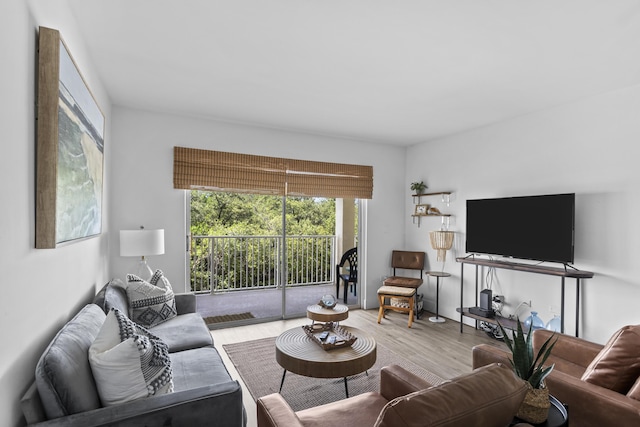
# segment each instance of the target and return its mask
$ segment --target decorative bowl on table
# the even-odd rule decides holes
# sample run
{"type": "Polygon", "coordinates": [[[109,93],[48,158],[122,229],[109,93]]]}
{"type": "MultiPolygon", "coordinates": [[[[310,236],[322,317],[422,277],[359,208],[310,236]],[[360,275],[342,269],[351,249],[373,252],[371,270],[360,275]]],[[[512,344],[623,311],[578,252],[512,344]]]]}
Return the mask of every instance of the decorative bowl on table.
{"type": "Polygon", "coordinates": [[[320,306],[325,308],[332,309],[336,306],[337,302],[336,298],[332,295],[323,295],[319,303],[320,306]]]}
{"type": "Polygon", "coordinates": [[[351,346],[358,338],[334,322],[329,322],[325,323],[317,323],[301,326],[307,335],[315,342],[321,346],[325,351],[330,350],[347,347],[351,346]]]}

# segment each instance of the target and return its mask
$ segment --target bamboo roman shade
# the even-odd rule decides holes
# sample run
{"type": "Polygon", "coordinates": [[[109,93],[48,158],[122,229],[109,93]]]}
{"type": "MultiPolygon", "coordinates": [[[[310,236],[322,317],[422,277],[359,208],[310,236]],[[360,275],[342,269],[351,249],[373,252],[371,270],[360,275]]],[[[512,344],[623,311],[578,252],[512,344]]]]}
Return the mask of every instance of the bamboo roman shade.
{"type": "Polygon", "coordinates": [[[368,199],[372,198],[373,180],[373,168],[369,166],[342,164],[281,158],[178,147],[174,147],[174,188],[186,189],[218,190],[280,195],[339,198],[357,198],[368,199]]]}

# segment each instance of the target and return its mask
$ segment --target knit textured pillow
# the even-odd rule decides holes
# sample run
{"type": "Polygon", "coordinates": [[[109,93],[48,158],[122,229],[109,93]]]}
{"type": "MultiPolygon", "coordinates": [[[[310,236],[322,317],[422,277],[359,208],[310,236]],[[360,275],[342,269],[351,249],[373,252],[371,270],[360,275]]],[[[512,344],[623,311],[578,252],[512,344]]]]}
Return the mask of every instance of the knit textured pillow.
{"type": "Polygon", "coordinates": [[[148,283],[136,275],[130,274],[127,275],[127,283],[126,290],[129,303],[129,316],[134,322],[146,327],[153,327],[172,318],[177,316],[175,301],[175,297],[168,279],[164,276],[161,270],[157,270],[148,283]]]}
{"type": "Polygon", "coordinates": [[[110,406],[154,395],[166,394],[173,391],[172,372],[168,346],[157,337],[144,328],[136,324],[116,308],[112,308],[108,314],[102,327],[89,349],[89,360],[100,399],[104,406],[110,406]]]}

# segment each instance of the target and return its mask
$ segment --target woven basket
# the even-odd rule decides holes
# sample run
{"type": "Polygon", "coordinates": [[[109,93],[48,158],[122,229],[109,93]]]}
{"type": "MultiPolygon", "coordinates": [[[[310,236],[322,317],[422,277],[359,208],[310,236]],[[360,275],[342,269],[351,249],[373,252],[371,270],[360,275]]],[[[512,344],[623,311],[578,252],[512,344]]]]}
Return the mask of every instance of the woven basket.
{"type": "Polygon", "coordinates": [[[535,389],[529,388],[519,409],[516,416],[522,420],[530,423],[537,424],[541,423],[547,420],[550,406],[549,393],[548,388],[535,389]]]}
{"type": "MultiPolygon", "coordinates": [[[[401,310],[394,310],[394,307],[404,308],[409,309],[409,304],[406,299],[397,298],[391,297],[390,300],[390,309],[394,311],[401,312],[408,314],[408,312],[401,310]]],[[[416,298],[417,311],[420,312],[423,308],[423,298],[422,294],[417,294],[415,298],[416,298]]]]}

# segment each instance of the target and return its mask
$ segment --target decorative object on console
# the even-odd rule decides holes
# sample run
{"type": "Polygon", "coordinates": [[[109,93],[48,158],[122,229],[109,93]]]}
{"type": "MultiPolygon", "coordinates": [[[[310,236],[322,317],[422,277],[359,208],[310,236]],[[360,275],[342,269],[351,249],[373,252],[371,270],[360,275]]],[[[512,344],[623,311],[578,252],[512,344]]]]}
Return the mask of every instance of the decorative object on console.
{"type": "Polygon", "coordinates": [[[153,274],[153,270],[148,265],[144,256],[160,255],[164,254],[164,229],[148,230],[141,226],[139,230],[120,230],[120,256],[126,257],[131,256],[141,257],[137,266],[136,275],[145,280],[150,280],[153,274]]]}
{"type": "Polygon", "coordinates": [[[550,320],[547,323],[545,327],[548,331],[549,330],[556,332],[561,332],[561,327],[562,321],[560,316],[558,315],[554,315],[554,317],[550,320]]]}
{"type": "Polygon", "coordinates": [[[531,311],[530,316],[526,319],[524,323],[525,329],[528,333],[532,331],[532,330],[545,328],[545,325],[543,320],[538,316],[538,312],[536,311],[531,311]]]}
{"type": "Polygon", "coordinates": [[[549,391],[545,386],[544,379],[553,371],[554,365],[543,367],[558,339],[553,340],[555,334],[549,337],[540,349],[538,353],[534,354],[532,339],[533,334],[529,332],[525,341],[521,322],[517,319],[517,330],[513,332],[513,340],[511,340],[501,324],[497,322],[503,335],[503,339],[512,354],[511,364],[516,375],[526,381],[530,387],[517,413],[517,417],[525,421],[535,424],[541,423],[547,419],[550,404],[549,391]]]}
{"type": "Polygon", "coordinates": [[[430,238],[430,242],[433,249],[437,250],[437,261],[445,263],[446,259],[446,251],[451,249],[453,243],[454,237],[454,232],[450,231],[445,231],[441,230],[439,231],[431,231],[429,234],[430,238]]]}

